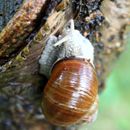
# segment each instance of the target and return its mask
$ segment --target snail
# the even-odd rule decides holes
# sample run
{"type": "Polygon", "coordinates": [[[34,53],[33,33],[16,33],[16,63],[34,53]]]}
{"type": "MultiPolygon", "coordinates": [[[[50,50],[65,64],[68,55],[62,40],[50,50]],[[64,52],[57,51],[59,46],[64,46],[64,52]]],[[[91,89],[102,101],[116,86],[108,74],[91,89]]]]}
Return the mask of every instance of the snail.
{"type": "Polygon", "coordinates": [[[75,124],[84,122],[84,121],[88,123],[93,122],[96,118],[98,110],[98,82],[95,69],[93,62],[94,58],[94,49],[92,45],[89,40],[84,37],[78,30],[74,29],[74,20],[69,21],[70,27],[66,26],[62,33],[60,37],[51,36],[48,40],[44,50],[39,60],[40,66],[40,73],[44,75],[49,79],[44,89],[43,95],[42,106],[43,112],[47,120],[51,123],[55,125],[63,126],[67,126],[75,124]]]}

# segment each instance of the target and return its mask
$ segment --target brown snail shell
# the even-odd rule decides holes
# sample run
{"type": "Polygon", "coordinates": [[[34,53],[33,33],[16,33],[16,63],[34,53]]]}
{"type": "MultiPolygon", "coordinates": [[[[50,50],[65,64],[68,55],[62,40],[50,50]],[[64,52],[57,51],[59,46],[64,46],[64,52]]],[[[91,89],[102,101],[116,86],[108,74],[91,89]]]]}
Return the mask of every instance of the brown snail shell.
{"type": "Polygon", "coordinates": [[[68,59],[64,59],[57,62],[54,66],[52,71],[51,76],[44,90],[42,105],[44,114],[48,121],[52,123],[53,124],[63,126],[71,125],[77,123],[81,121],[89,111],[87,111],[91,108],[95,101],[97,96],[98,88],[98,82],[96,74],[94,68],[89,61],[85,61],[84,59],[72,58],[74,59],[70,58],[68,59]]]}

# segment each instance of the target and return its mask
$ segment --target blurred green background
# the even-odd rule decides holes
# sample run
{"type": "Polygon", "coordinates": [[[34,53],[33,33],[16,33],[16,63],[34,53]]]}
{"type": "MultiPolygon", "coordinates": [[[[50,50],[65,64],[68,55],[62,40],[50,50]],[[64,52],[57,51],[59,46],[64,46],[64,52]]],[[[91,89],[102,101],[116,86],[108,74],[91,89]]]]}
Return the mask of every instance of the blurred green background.
{"type": "Polygon", "coordinates": [[[82,130],[130,130],[130,34],[127,40],[128,43],[124,52],[119,58],[119,59],[116,64],[115,64],[111,73],[106,82],[106,88],[100,96],[99,109],[99,111],[97,119],[93,124],[87,127],[84,125],[82,130]]]}

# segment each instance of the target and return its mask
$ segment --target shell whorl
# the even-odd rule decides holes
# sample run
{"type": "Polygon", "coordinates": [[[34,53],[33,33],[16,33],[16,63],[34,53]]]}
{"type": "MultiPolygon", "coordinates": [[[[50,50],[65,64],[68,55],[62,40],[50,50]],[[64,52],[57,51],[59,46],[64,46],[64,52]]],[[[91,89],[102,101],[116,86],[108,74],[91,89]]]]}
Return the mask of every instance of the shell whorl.
{"type": "Polygon", "coordinates": [[[98,83],[97,79],[96,74],[93,67],[90,62],[85,61],[82,59],[65,59],[56,63],[52,71],[51,77],[50,78],[46,86],[45,86],[42,104],[43,106],[43,111],[45,115],[46,118],[52,123],[58,125],[64,126],[76,123],[80,121],[87,113],[89,109],[92,106],[96,99],[98,88],[98,83]]]}

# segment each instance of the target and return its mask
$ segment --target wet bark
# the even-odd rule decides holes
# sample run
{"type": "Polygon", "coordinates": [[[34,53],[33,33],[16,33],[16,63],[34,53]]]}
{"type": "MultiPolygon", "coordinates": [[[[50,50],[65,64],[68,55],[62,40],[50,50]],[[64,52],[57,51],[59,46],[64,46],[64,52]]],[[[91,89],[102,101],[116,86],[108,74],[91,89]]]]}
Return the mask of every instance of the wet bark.
{"type": "MultiPolygon", "coordinates": [[[[64,26],[71,17],[75,19],[76,28],[80,30],[82,34],[90,39],[93,44],[95,48],[95,65],[97,73],[99,80],[99,91],[102,91],[105,85],[105,80],[110,73],[113,63],[117,60],[119,55],[123,52],[125,46],[124,41],[124,37],[126,34],[125,27],[129,24],[130,10],[130,4],[129,0],[125,0],[123,3],[121,0],[113,1],[105,0],[103,1],[99,0],[95,0],[91,1],[84,0],[82,6],[75,0],[73,0],[73,6],[70,5],[67,0],[62,1],[60,0],[49,0],[44,14],[39,20],[40,26],[34,25],[30,25],[31,27],[33,26],[35,31],[34,35],[28,35],[25,40],[21,39],[21,36],[18,36],[18,41],[21,40],[19,51],[13,51],[13,56],[7,60],[3,62],[1,58],[0,77],[0,104],[2,104],[0,107],[0,128],[6,130],[6,129],[15,130],[19,129],[21,130],[25,129],[26,130],[45,130],[73,130],[80,129],[80,126],[72,126],[67,128],[63,128],[50,125],[44,118],[42,113],[40,104],[43,90],[47,80],[43,75],[39,75],[38,71],[39,67],[38,60],[43,49],[46,41],[49,36],[55,34],[59,34],[64,26]],[[26,44],[22,44],[26,41],[26,44]]],[[[0,3],[0,29],[2,34],[2,28],[4,28],[8,21],[12,18],[16,11],[23,2],[23,1],[14,0],[10,0],[10,4],[5,0],[0,3]]],[[[17,49],[12,46],[12,49],[17,49]]],[[[7,36],[11,38],[9,34],[7,36]]],[[[23,27],[22,31],[25,29],[23,27]]],[[[30,0],[26,0],[26,2],[30,0]]]]}

